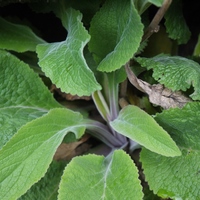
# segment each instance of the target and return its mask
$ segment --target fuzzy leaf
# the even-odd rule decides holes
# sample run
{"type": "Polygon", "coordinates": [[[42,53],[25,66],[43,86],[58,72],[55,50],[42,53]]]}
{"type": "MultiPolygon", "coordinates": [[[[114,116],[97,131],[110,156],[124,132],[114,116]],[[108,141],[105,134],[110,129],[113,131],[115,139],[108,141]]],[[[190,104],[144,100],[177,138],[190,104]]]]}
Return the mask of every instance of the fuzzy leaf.
{"type": "Polygon", "coordinates": [[[113,154],[106,158],[102,156],[92,155],[88,155],[74,158],[68,165],[65,170],[62,178],[59,190],[59,194],[58,198],[59,200],[66,199],[64,200],[79,199],[85,200],[88,199],[92,200],[101,199],[134,199],[141,200],[143,196],[142,192],[142,188],[139,181],[138,176],[138,171],[131,159],[126,153],[121,150],[116,150],[113,154]]]}
{"type": "Polygon", "coordinates": [[[20,197],[24,193],[45,174],[51,162],[55,152],[58,147],[62,141],[65,135],[69,132],[73,132],[76,136],[76,138],[80,138],[83,134],[85,129],[84,127],[79,125],[82,120],[82,116],[79,114],[63,108],[55,108],[45,115],[28,123],[21,128],[2,149],[0,152],[0,194],[1,200],[16,199],[20,197]]]}
{"type": "Polygon", "coordinates": [[[181,199],[198,199],[200,196],[200,191],[199,178],[200,172],[199,170],[200,162],[199,158],[200,154],[200,134],[199,136],[200,128],[200,118],[199,120],[200,112],[200,103],[194,103],[194,102],[186,105],[184,108],[180,109],[179,108],[167,110],[160,114],[157,114],[156,119],[160,125],[162,125],[164,129],[168,131],[172,137],[176,142],[182,152],[182,156],[173,158],[168,158],[151,152],[146,149],[143,149],[141,155],[141,159],[146,179],[150,187],[154,193],[164,198],[181,199]]]}
{"type": "Polygon", "coordinates": [[[113,0],[107,0],[104,4],[100,10],[94,17],[91,23],[90,32],[91,36],[91,40],[89,43],[89,49],[93,54],[95,60],[99,65],[97,70],[103,71],[110,72],[120,68],[130,59],[133,55],[137,51],[141,41],[143,32],[142,33],[143,27],[140,17],[137,12],[132,3],[132,1],[128,0],[120,1],[122,0],[111,1],[113,0]]]}
{"type": "Polygon", "coordinates": [[[175,143],[165,130],[163,130],[161,126],[159,126],[153,118],[138,107],[137,106],[129,105],[131,106],[127,106],[121,110],[117,119],[110,123],[113,129],[125,136],[135,141],[150,150],[159,154],[172,157],[181,155],[181,153],[175,143]]]}
{"type": "Polygon", "coordinates": [[[37,45],[37,52],[39,59],[39,64],[45,73],[52,81],[52,82],[64,92],[73,94],[74,95],[76,94],[80,96],[89,95],[93,92],[102,88],[97,82],[92,71],[88,67],[83,54],[83,49],[90,39],[90,37],[88,33],[81,22],[82,16],[80,12],[73,9],[69,8],[62,13],[63,24],[68,31],[68,35],[66,41],[48,44],[37,45]]]}
{"type": "Polygon", "coordinates": [[[31,51],[35,51],[38,44],[44,43],[46,42],[34,34],[30,28],[26,26],[12,23],[7,21],[0,17],[0,49],[12,50],[15,51],[20,52],[31,51]]]}
{"type": "Polygon", "coordinates": [[[189,29],[186,23],[183,15],[182,10],[181,0],[175,0],[177,1],[172,1],[172,3],[169,8],[166,14],[165,15],[165,22],[166,30],[169,35],[169,38],[176,40],[177,40],[178,44],[183,44],[187,43],[190,38],[191,34],[189,29]]]}
{"type": "Polygon", "coordinates": [[[52,95],[44,85],[40,78],[29,67],[29,66],[18,59],[16,57],[5,51],[0,51],[0,149],[20,127],[30,121],[47,113],[49,109],[61,106],[54,100],[52,95]]]}
{"type": "Polygon", "coordinates": [[[191,84],[194,88],[194,93],[189,96],[194,100],[200,100],[200,65],[197,63],[193,61],[183,57],[175,56],[159,55],[152,58],[143,58],[139,57],[135,60],[140,63],[142,67],[146,67],[149,71],[149,69],[153,69],[153,77],[162,84],[163,84],[168,88],[172,89],[173,91],[180,90],[185,91],[191,87],[191,84]]]}
{"type": "Polygon", "coordinates": [[[47,173],[45,175],[40,181],[35,184],[28,190],[26,194],[25,194],[17,200],[57,200],[57,194],[58,196],[57,190],[58,192],[58,187],[64,168],[66,165],[66,163],[64,162],[57,162],[53,161],[48,169],[47,173]]]}

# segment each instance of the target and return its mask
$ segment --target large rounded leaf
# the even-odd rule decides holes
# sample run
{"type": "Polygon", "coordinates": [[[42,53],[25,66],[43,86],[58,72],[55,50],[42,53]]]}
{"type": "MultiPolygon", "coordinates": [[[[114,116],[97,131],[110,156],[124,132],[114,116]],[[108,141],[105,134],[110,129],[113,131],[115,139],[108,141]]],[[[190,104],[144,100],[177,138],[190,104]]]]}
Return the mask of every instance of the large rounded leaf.
{"type": "Polygon", "coordinates": [[[98,200],[96,199],[108,200],[117,199],[115,200],[126,199],[133,199],[142,200],[143,195],[142,190],[138,176],[138,172],[136,167],[131,159],[125,152],[121,150],[116,150],[113,154],[106,158],[102,156],[92,155],[83,156],[74,158],[66,168],[64,172],[60,186],[58,199],[61,200],[65,199],[66,200],[76,199],[87,200],[98,200]]]}

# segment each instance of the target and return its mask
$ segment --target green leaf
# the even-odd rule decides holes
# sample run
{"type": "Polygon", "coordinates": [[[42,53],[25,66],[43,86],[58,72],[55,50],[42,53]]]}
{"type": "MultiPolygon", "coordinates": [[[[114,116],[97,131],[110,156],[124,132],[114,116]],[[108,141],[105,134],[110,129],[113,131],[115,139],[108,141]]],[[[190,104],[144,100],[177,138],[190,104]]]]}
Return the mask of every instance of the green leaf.
{"type": "Polygon", "coordinates": [[[107,200],[116,199],[134,199],[141,200],[143,196],[142,192],[142,188],[139,181],[138,176],[138,171],[136,167],[131,159],[126,153],[121,150],[116,150],[113,154],[106,158],[102,156],[92,155],[88,155],[74,158],[68,165],[65,170],[60,184],[58,200],[66,199],[64,200],[79,199],[86,200],[109,199],[107,200]]]}
{"type": "Polygon", "coordinates": [[[200,57],[200,36],[199,34],[198,39],[197,44],[196,44],[193,55],[196,56],[200,57]]]}
{"type": "Polygon", "coordinates": [[[62,141],[65,135],[69,132],[73,132],[76,136],[76,138],[80,138],[83,135],[85,128],[79,124],[82,120],[82,116],[78,113],[73,112],[69,110],[61,108],[57,108],[52,110],[47,114],[39,118],[28,123],[21,128],[2,149],[0,152],[0,192],[1,200],[16,199],[20,197],[24,193],[45,174],[51,162],[55,152],[59,145],[62,141]]]}
{"type": "Polygon", "coordinates": [[[157,6],[157,7],[161,7],[164,1],[165,0],[148,0],[149,2],[157,6]]]}
{"type": "Polygon", "coordinates": [[[187,58],[176,56],[169,56],[161,54],[152,58],[143,58],[139,57],[135,60],[140,63],[142,67],[146,67],[149,71],[149,69],[153,69],[153,77],[162,84],[163,84],[168,88],[172,89],[173,91],[180,90],[185,91],[191,87],[191,84],[194,88],[194,93],[189,96],[194,100],[200,100],[200,65],[192,60],[187,59],[187,58]]]}
{"type": "Polygon", "coordinates": [[[114,78],[115,76],[115,82],[118,84],[126,80],[127,76],[126,73],[125,68],[120,68],[122,69],[117,70],[114,72],[115,74],[114,78]]]}
{"type": "Polygon", "coordinates": [[[189,29],[184,18],[182,11],[182,4],[181,6],[182,1],[180,0],[175,0],[177,1],[172,1],[172,3],[169,8],[166,14],[165,15],[165,22],[166,30],[169,35],[169,38],[176,40],[177,40],[178,44],[183,44],[187,43],[190,38],[191,34],[189,29]]]}
{"type": "Polygon", "coordinates": [[[101,92],[102,91],[97,91],[92,94],[92,98],[98,111],[102,117],[105,121],[108,121],[109,113],[110,113],[108,105],[104,97],[101,92]]]}
{"type": "Polygon", "coordinates": [[[144,196],[143,200],[161,200],[160,197],[159,197],[156,195],[150,190],[148,190],[150,189],[145,187],[143,190],[144,194],[144,196]]]}
{"type": "Polygon", "coordinates": [[[25,194],[17,200],[57,200],[58,191],[58,187],[65,165],[66,167],[66,162],[59,162],[53,161],[48,169],[47,173],[45,175],[40,181],[35,184],[28,190],[26,194],[25,194]]]}
{"type": "Polygon", "coordinates": [[[16,57],[5,51],[0,51],[0,149],[20,127],[30,121],[47,113],[49,109],[57,107],[61,107],[54,99],[52,95],[44,85],[41,79],[29,67],[29,66],[18,59],[16,57]]]}
{"type": "Polygon", "coordinates": [[[135,7],[139,13],[140,15],[146,10],[147,10],[148,7],[152,4],[153,4],[158,7],[161,7],[163,3],[164,0],[133,0],[133,2],[135,6],[135,7]]]}
{"type": "Polygon", "coordinates": [[[148,0],[133,0],[134,5],[139,14],[142,15],[143,12],[145,12],[145,9],[146,11],[151,4],[148,0]]]}
{"type": "Polygon", "coordinates": [[[97,82],[92,71],[89,68],[87,64],[83,55],[83,49],[90,39],[90,37],[88,33],[81,22],[82,16],[80,12],[70,8],[61,14],[63,22],[63,24],[68,31],[68,35],[66,41],[48,44],[37,45],[37,52],[39,59],[39,64],[45,73],[52,81],[57,87],[61,88],[62,91],[67,93],[76,94],[80,96],[89,95],[95,91],[101,89],[101,86],[97,82]]]}
{"type": "Polygon", "coordinates": [[[91,36],[91,40],[89,43],[89,49],[93,54],[95,60],[99,65],[97,70],[103,71],[110,72],[120,68],[129,60],[138,49],[140,42],[142,38],[143,30],[143,26],[140,17],[137,12],[132,3],[132,1],[128,0],[120,1],[122,0],[111,1],[113,0],[107,0],[104,4],[100,10],[94,17],[91,23],[90,32],[91,36]]]}
{"type": "Polygon", "coordinates": [[[44,43],[46,42],[34,34],[30,28],[26,26],[12,23],[7,21],[0,17],[0,48],[2,49],[11,50],[19,52],[31,51],[35,51],[38,44],[44,43]]]}
{"type": "Polygon", "coordinates": [[[156,119],[160,125],[162,125],[164,129],[168,131],[172,137],[176,142],[182,152],[182,156],[173,158],[168,158],[151,152],[146,149],[143,149],[141,155],[141,159],[146,179],[150,187],[155,193],[164,198],[181,199],[198,199],[200,196],[200,187],[199,183],[200,169],[200,162],[199,158],[200,154],[200,134],[199,136],[200,128],[200,118],[199,120],[200,112],[200,103],[193,102],[186,105],[184,108],[180,109],[179,108],[167,110],[160,114],[157,114],[156,119]]]}
{"type": "Polygon", "coordinates": [[[110,123],[112,128],[123,135],[133,140],[152,151],[165,156],[169,156],[171,157],[178,156],[182,155],[175,143],[165,130],[160,126],[159,126],[153,118],[138,107],[136,106],[130,105],[128,106],[127,106],[121,110],[117,119],[110,123]]]}

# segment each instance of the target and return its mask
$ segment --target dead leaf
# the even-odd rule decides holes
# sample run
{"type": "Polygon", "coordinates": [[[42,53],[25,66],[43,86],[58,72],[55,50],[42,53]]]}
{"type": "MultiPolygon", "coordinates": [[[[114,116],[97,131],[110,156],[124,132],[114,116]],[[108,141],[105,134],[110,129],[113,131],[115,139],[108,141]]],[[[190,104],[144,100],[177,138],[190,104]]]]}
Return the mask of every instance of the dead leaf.
{"type": "Polygon", "coordinates": [[[54,93],[55,92],[56,92],[63,98],[69,101],[80,100],[84,100],[88,101],[91,100],[91,96],[85,96],[71,95],[72,94],[62,92],[62,91],[53,84],[52,85],[50,91],[54,93]]]}
{"type": "Polygon", "coordinates": [[[81,139],[81,140],[75,142],[69,143],[62,143],[58,148],[53,158],[53,159],[57,161],[62,160],[69,160],[76,156],[80,155],[84,153],[89,150],[90,146],[90,145],[86,143],[90,136],[88,135],[84,135],[81,139]]]}
{"type": "Polygon", "coordinates": [[[191,99],[185,96],[179,91],[173,91],[170,89],[164,87],[163,85],[159,84],[150,85],[150,84],[140,79],[138,79],[127,64],[125,67],[128,78],[132,85],[133,85],[139,90],[149,95],[149,101],[154,104],[162,107],[165,109],[173,108],[177,107],[181,108],[188,102],[192,101],[191,99]]]}

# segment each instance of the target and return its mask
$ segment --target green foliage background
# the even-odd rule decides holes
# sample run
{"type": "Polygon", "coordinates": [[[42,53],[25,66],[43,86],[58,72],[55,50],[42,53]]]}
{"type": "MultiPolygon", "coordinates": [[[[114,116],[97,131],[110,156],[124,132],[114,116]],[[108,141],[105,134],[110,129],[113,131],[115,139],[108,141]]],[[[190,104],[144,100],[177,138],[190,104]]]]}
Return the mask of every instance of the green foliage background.
{"type": "MultiPolygon", "coordinates": [[[[195,10],[196,4],[183,0],[172,1],[170,6],[160,23],[161,27],[158,33],[144,41],[144,36],[151,21],[160,7],[170,1],[160,0],[94,0],[73,1],[67,0],[51,1],[10,1],[0,0],[0,180],[0,200],[25,199],[109,199],[145,199],[149,198],[194,199],[199,199],[199,139],[200,81],[199,51],[200,47],[199,34],[199,28],[196,23],[194,28],[191,24],[189,6],[195,10]],[[125,82],[127,76],[124,69],[125,65],[130,65],[132,70],[143,83],[150,84],[162,84],[173,91],[179,91],[192,100],[182,108],[171,108],[166,110],[151,104],[146,95],[125,82]],[[77,156],[71,160],[58,162],[53,160],[54,155],[61,142],[71,144],[74,140],[79,141],[86,132],[91,138],[87,141],[91,147],[85,155],[77,156]],[[77,95],[84,99],[89,96],[93,100],[87,101],[81,100],[70,102],[62,97],[67,94],[76,99],[77,95]],[[49,90],[53,83],[57,88],[53,96],[49,90]],[[121,104],[122,99],[127,99],[131,105],[121,104]],[[125,89],[119,89],[126,85],[125,89]],[[143,170],[144,176],[140,176],[143,170]]],[[[200,19],[199,15],[193,13],[196,19],[200,19]]],[[[159,94],[169,98],[174,98],[165,94],[159,94]]]]}

